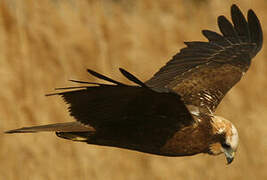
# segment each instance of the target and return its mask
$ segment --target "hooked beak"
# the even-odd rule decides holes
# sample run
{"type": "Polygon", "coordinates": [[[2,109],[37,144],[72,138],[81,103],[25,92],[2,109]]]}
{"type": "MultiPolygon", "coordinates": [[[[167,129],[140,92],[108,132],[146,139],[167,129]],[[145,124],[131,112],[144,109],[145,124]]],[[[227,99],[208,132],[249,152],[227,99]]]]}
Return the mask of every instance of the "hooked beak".
{"type": "Polygon", "coordinates": [[[228,150],[224,150],[224,153],[226,157],[227,163],[227,165],[231,164],[234,159],[235,152],[231,149],[226,149],[228,150]]]}

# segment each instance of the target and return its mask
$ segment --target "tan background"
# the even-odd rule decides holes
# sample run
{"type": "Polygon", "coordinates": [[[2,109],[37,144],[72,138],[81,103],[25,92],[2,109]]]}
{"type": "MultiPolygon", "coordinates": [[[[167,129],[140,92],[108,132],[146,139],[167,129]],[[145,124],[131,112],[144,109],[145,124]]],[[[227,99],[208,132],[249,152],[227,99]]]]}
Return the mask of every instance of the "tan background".
{"type": "MultiPolygon", "coordinates": [[[[236,1],[208,0],[204,1],[192,0],[97,0],[80,1],[68,0],[44,0],[40,1],[32,0],[1,0],[0,6],[0,132],[23,126],[72,121],[62,100],[57,97],[45,97],[44,94],[53,92],[53,87],[61,87],[73,85],[67,79],[93,80],[86,72],[86,68],[91,68],[119,80],[125,81],[118,71],[118,67],[124,67],[143,80],[147,80],[156,70],[167,62],[183,46],[183,41],[204,40],[200,32],[203,29],[218,30],[216,23],[217,16],[223,14],[229,17],[231,3],[237,3],[244,12],[250,8],[254,9],[262,24],[266,36],[267,2],[263,0],[244,0],[236,1]]],[[[80,143],[76,143],[57,138],[53,133],[26,134],[8,135],[0,133],[0,180],[25,180],[32,179],[36,180],[63,179],[67,180],[86,179],[163,179],[215,179],[219,180],[232,179],[248,180],[253,179],[267,179],[267,64],[266,53],[263,48],[259,55],[254,59],[251,68],[238,85],[233,88],[225,98],[219,108],[217,113],[231,120],[238,128],[240,135],[240,146],[234,162],[228,167],[223,155],[215,157],[200,155],[189,157],[168,158],[113,148],[99,147],[80,143]]]]}

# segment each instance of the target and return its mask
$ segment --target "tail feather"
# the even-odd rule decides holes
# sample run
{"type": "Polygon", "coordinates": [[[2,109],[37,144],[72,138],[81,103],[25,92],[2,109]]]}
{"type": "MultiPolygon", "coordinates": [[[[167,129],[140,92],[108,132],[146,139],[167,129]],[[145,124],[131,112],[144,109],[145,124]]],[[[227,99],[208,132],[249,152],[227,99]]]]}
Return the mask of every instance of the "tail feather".
{"type": "Polygon", "coordinates": [[[27,133],[44,132],[83,132],[94,131],[96,130],[92,127],[84,125],[78,122],[69,122],[65,123],[60,123],[52,124],[37,126],[25,127],[17,129],[7,131],[4,133],[27,133]]]}

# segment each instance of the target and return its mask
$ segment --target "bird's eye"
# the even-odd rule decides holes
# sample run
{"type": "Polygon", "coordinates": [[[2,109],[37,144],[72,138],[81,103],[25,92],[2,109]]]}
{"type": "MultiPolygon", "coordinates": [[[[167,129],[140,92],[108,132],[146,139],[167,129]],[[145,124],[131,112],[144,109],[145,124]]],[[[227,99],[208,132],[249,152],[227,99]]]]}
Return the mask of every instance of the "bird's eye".
{"type": "Polygon", "coordinates": [[[227,149],[232,147],[231,146],[227,144],[225,142],[221,144],[223,148],[227,149]]]}

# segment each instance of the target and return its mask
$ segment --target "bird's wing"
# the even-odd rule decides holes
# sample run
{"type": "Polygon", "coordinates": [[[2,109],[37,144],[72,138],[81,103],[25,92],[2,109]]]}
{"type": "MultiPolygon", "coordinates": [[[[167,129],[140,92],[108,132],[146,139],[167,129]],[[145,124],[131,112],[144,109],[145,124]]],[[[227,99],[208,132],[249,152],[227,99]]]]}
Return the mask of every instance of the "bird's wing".
{"type": "Polygon", "coordinates": [[[240,80],[242,76],[248,69],[252,59],[261,49],[263,41],[263,36],[260,23],[257,17],[253,11],[249,9],[247,16],[247,20],[236,5],[232,5],[231,10],[231,15],[233,24],[223,16],[218,16],[218,24],[221,34],[208,30],[203,30],[202,32],[209,41],[207,42],[199,42],[195,41],[191,42],[184,42],[188,46],[182,50],[177,54],[149,80],[146,83],[147,86],[156,88],[163,87],[170,88],[181,96],[185,103],[186,104],[193,105],[204,108],[205,110],[214,111],[226,93],[240,80]]]}
{"type": "Polygon", "coordinates": [[[75,81],[80,83],[91,84],[90,86],[82,86],[77,89],[73,87],[67,88],[59,88],[62,90],[66,89],[68,91],[51,94],[48,95],[60,95],[69,105],[70,114],[78,121],[84,124],[94,127],[96,130],[100,128],[108,128],[121,127],[121,129],[127,130],[127,128],[134,128],[139,130],[143,128],[166,129],[173,132],[177,131],[178,129],[192,124],[194,121],[191,115],[178,94],[169,91],[165,88],[157,88],[153,89],[148,87],[134,76],[125,70],[120,69],[121,73],[131,81],[137,84],[136,86],[131,86],[121,83],[91,70],[88,70],[89,73],[103,80],[113,83],[114,84],[105,84],[75,81]]]}

